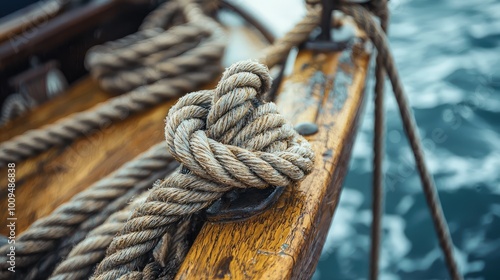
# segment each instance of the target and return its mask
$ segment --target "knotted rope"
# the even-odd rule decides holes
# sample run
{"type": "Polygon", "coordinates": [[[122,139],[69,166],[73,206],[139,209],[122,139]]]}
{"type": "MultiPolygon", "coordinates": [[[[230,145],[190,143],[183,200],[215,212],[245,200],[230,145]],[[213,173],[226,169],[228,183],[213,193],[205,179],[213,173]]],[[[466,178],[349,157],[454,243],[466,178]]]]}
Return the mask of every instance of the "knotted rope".
{"type": "MultiPolygon", "coordinates": [[[[312,161],[312,153],[300,138],[294,136],[285,141],[280,134],[288,131],[282,124],[283,131],[278,132],[278,121],[275,130],[266,131],[257,120],[269,113],[274,112],[270,105],[260,103],[254,98],[263,93],[257,89],[266,84],[261,75],[260,87],[251,83],[241,88],[226,85],[226,90],[243,92],[252,88],[256,93],[253,97],[244,96],[233,97],[225,92],[219,96],[222,81],[215,91],[193,93],[181,101],[175,109],[188,115],[189,120],[169,115],[176,124],[166,130],[169,150],[175,151],[174,156],[185,165],[183,171],[176,173],[159,186],[153,189],[146,202],[137,209],[120,234],[111,244],[107,258],[99,265],[95,278],[104,279],[119,277],[130,278],[156,277],[161,269],[155,256],[155,261],[147,264],[142,272],[132,270],[142,267],[147,261],[146,257],[157,245],[161,236],[165,238],[179,220],[178,214],[188,215],[204,208],[232,187],[264,186],[286,184],[301,179],[308,170],[304,168],[312,161]],[[263,129],[276,143],[263,138],[246,136],[244,121],[257,130],[263,129]],[[261,147],[261,152],[250,153],[237,146],[252,150],[261,147]],[[267,168],[273,172],[273,176],[261,171],[267,168]],[[241,175],[230,173],[231,169],[241,171],[241,175]],[[232,117],[246,115],[236,121],[232,117]],[[228,104],[240,104],[233,108],[228,104]],[[225,106],[219,103],[225,99],[225,106]],[[211,105],[212,93],[215,97],[211,105]],[[211,115],[220,117],[211,119],[211,115]],[[284,157],[285,152],[292,153],[284,157]]],[[[340,8],[344,13],[351,16],[359,27],[366,32],[378,50],[378,63],[384,67],[377,66],[377,105],[382,102],[382,68],[387,71],[402,115],[403,123],[414,153],[426,196],[451,275],[455,279],[461,279],[452,254],[451,241],[434,185],[423,159],[423,154],[414,119],[402,88],[385,36],[366,9],[360,5],[343,2],[340,8]]],[[[290,49],[308,38],[309,34],[319,23],[321,10],[317,5],[309,9],[305,18],[288,34],[267,50],[260,60],[269,66],[283,60],[290,49]]],[[[384,5],[372,0],[366,7],[380,18],[384,28],[384,5]]],[[[158,73],[135,76],[133,72],[126,72],[123,77],[132,79],[130,83],[159,77],[158,73]]],[[[108,69],[114,66],[104,61],[101,67],[96,66],[95,76],[106,79],[108,69]]],[[[149,37],[148,32],[120,41],[124,44],[149,37]]],[[[16,148],[6,149],[0,144],[0,163],[4,163],[4,155],[16,148]]],[[[376,128],[382,130],[383,119],[379,110],[376,128]]],[[[115,78],[103,83],[111,88],[119,84],[115,78]]],[[[181,73],[183,70],[166,68],[166,77],[171,73],[181,73]]],[[[38,150],[43,150],[55,144],[40,143],[38,150]]],[[[19,159],[31,154],[19,152],[13,159],[19,159]]],[[[19,147],[29,147],[34,144],[20,141],[19,147]]],[[[120,48],[120,43],[108,45],[109,49],[120,48]]],[[[311,4],[316,4],[319,0],[307,0],[311,4]]],[[[381,162],[380,154],[374,162],[381,162]]],[[[125,61],[122,66],[128,65],[132,61],[125,61]]],[[[57,135],[57,130],[53,130],[51,135],[57,135]]],[[[184,220],[182,225],[189,223],[184,220]]],[[[247,80],[240,77],[235,79],[247,80]]]]}
{"type": "Polygon", "coordinates": [[[276,106],[272,103],[263,103],[260,98],[270,88],[270,77],[266,67],[255,62],[246,61],[235,64],[226,70],[215,90],[195,92],[185,96],[169,111],[165,129],[167,148],[178,161],[182,163],[182,170],[171,175],[163,183],[152,190],[145,203],[137,208],[118,236],[113,241],[108,249],[107,256],[97,267],[94,279],[126,279],[133,276],[135,280],[142,278],[140,270],[144,266],[150,253],[168,229],[184,216],[199,212],[232,188],[283,186],[302,180],[312,169],[314,155],[309,144],[293,130],[292,126],[277,112],[276,106]]]}
{"type": "MultiPolygon", "coordinates": [[[[107,232],[109,235],[102,234],[96,229],[99,235],[89,234],[89,239],[96,241],[103,246],[86,248],[90,241],[84,240],[79,244],[69,253],[68,258],[58,265],[52,276],[55,280],[61,277],[69,277],[73,279],[85,279],[88,273],[96,263],[100,262],[107,247],[102,241],[108,238],[111,233],[107,232]]],[[[307,39],[309,34],[314,27],[311,18],[298,22],[296,26],[282,38],[278,40],[272,45],[266,49],[260,59],[263,63],[271,66],[283,61],[291,48],[299,44],[307,39]]],[[[183,258],[178,256],[174,258],[169,256],[166,258],[170,264],[167,265],[163,263],[147,264],[152,267],[155,266],[160,267],[165,271],[165,267],[170,267],[170,274],[175,275],[176,270],[183,258]]],[[[179,246],[177,241],[172,243],[169,250],[173,252],[178,252],[177,255],[183,255],[179,252],[188,251],[183,246],[179,246]]],[[[113,220],[110,226],[117,230],[120,226],[120,223],[124,223],[126,220],[113,220]]],[[[178,240],[183,232],[178,230],[176,234],[178,240]]],[[[170,235],[166,234],[163,239],[170,235]]]]}
{"type": "Polygon", "coordinates": [[[98,78],[104,88],[119,91],[133,90],[123,95],[111,99],[84,112],[74,114],[42,128],[32,130],[0,144],[0,168],[10,162],[17,162],[28,157],[34,156],[54,146],[63,145],[79,137],[103,128],[130,115],[144,110],[169,99],[190,91],[211,80],[220,73],[220,61],[223,54],[225,43],[224,34],[219,24],[204,14],[198,5],[189,1],[171,0],[160,9],[175,11],[165,14],[175,16],[172,20],[186,19],[183,23],[164,30],[160,26],[157,18],[146,21],[146,28],[123,39],[92,49],[87,56],[87,64],[91,69],[92,75],[98,78]]]}
{"type": "MultiPolygon", "coordinates": [[[[109,90],[124,91],[139,86],[126,94],[113,98],[86,111],[73,114],[50,125],[24,133],[0,144],[0,168],[10,162],[18,162],[29,157],[35,156],[51,147],[63,145],[83,135],[87,135],[112,123],[124,119],[130,114],[137,113],[190,90],[212,79],[220,69],[219,62],[224,49],[224,40],[223,31],[217,23],[203,14],[198,6],[189,1],[171,0],[151,14],[142,26],[140,31],[117,41],[93,48],[88,54],[87,63],[92,75],[98,79],[103,87],[109,90]],[[182,21],[182,17],[174,16],[182,14],[188,21],[181,25],[175,26],[165,31],[161,29],[162,25],[182,21]]],[[[317,27],[319,20],[319,9],[314,8],[284,36],[268,47],[259,60],[263,64],[272,67],[285,59],[290,49],[307,40],[312,30],[317,27]]]]}

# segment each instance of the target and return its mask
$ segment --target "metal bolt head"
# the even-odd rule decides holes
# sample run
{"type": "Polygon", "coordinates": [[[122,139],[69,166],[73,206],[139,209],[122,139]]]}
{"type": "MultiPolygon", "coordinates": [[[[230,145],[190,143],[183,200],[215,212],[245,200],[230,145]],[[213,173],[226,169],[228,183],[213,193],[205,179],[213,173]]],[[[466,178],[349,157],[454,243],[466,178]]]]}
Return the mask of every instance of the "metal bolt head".
{"type": "Polygon", "coordinates": [[[318,127],[315,123],[309,122],[304,122],[297,124],[294,128],[298,133],[304,136],[312,135],[318,132],[318,127]]]}

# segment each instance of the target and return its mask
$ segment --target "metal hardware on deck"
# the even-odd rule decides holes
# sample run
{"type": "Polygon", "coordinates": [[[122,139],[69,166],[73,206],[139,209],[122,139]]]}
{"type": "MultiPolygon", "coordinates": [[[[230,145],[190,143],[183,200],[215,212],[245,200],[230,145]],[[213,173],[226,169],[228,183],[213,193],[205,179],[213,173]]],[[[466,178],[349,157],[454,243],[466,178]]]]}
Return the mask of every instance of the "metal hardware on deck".
{"type": "Polygon", "coordinates": [[[270,188],[261,189],[253,188],[233,190],[229,192],[219,199],[208,208],[205,213],[207,221],[218,223],[242,221],[262,213],[275,203],[282,194],[285,188],[283,187],[268,187],[270,188]]]}
{"type": "Polygon", "coordinates": [[[339,51],[347,48],[350,44],[350,40],[342,41],[335,41],[332,37],[331,30],[331,26],[333,19],[333,11],[339,7],[339,0],[322,0],[321,2],[323,7],[322,8],[321,23],[320,21],[321,32],[317,38],[309,41],[305,43],[305,48],[307,49],[319,51],[339,51]]]}

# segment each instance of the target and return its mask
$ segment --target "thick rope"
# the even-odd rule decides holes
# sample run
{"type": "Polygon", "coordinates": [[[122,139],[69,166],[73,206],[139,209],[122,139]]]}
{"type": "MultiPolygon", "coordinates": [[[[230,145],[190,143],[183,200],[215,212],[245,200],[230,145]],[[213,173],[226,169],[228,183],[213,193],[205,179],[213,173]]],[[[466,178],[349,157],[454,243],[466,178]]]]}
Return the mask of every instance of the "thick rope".
{"type": "Polygon", "coordinates": [[[122,120],[131,114],[139,112],[156,105],[170,98],[176,97],[186,92],[193,90],[200,85],[209,81],[219,73],[220,65],[220,59],[223,53],[225,41],[222,29],[214,20],[204,15],[198,6],[188,1],[177,1],[181,9],[177,12],[184,14],[188,22],[180,26],[176,26],[162,33],[157,29],[147,29],[112,44],[97,48],[89,53],[87,63],[92,67],[95,76],[103,75],[102,84],[111,87],[122,84],[129,87],[144,85],[126,94],[111,99],[84,112],[74,114],[55,123],[39,129],[31,130],[10,140],[0,144],[0,168],[10,162],[17,162],[36,155],[54,146],[61,146],[83,135],[89,134],[106,127],[114,122],[122,120]],[[133,62],[147,65],[138,71],[132,71],[121,73],[115,77],[111,76],[104,78],[107,68],[115,68],[133,62]],[[160,48],[166,48],[165,53],[160,54],[162,63],[158,63],[158,59],[155,52],[160,48]],[[179,42],[184,39],[190,41],[188,45],[181,44],[179,48],[171,43],[179,42]],[[123,44],[134,43],[129,49],[121,49],[123,44]],[[197,31],[197,39],[192,39],[197,31]],[[103,50],[113,49],[108,52],[103,50]],[[163,63],[168,58],[168,63],[163,63]],[[119,56],[115,56],[115,51],[119,56]]]}
{"type": "MultiPolygon", "coordinates": [[[[374,167],[373,171],[372,210],[371,244],[370,259],[370,280],[377,280],[379,273],[379,264],[380,248],[382,229],[382,221],[384,205],[384,201],[383,160],[385,151],[384,142],[385,137],[384,96],[384,86],[385,72],[383,66],[384,57],[377,54],[375,70],[375,89],[374,91],[375,97],[374,101],[375,105],[374,138],[373,143],[373,151],[374,155],[373,162],[374,167]]],[[[381,29],[387,34],[389,11],[387,5],[387,0],[382,0],[377,2],[380,7],[378,10],[378,16],[380,20],[381,29]]]]}
{"type": "MultiPolygon", "coordinates": [[[[146,200],[148,192],[146,192],[125,208],[111,215],[105,223],[94,229],[79,243],[72,249],[67,258],[58,265],[50,278],[51,280],[62,279],[88,279],[94,268],[105,256],[106,250],[115,236],[123,227],[130,216],[131,211],[146,200]]],[[[151,279],[156,279],[160,273],[165,273],[171,278],[175,273],[185,257],[189,248],[188,240],[190,231],[192,230],[192,217],[188,217],[175,226],[174,230],[163,235],[161,241],[154,250],[153,256],[155,261],[147,265],[156,268],[148,274],[155,272],[155,276],[151,279]]],[[[148,273],[145,267],[146,274],[148,273]]]]}
{"type": "MultiPolygon", "coordinates": [[[[144,190],[148,189],[158,178],[162,178],[166,176],[166,174],[171,174],[178,166],[177,162],[173,161],[169,160],[163,163],[163,167],[160,165],[151,166],[149,176],[144,178],[136,183],[133,189],[132,189],[124,195],[116,194],[116,197],[110,197],[108,198],[111,202],[96,215],[88,218],[88,219],[80,224],[73,234],[67,237],[63,238],[57,247],[47,254],[35,266],[31,266],[29,276],[34,276],[30,278],[28,277],[25,279],[38,279],[42,275],[47,278],[50,275],[57,264],[62,260],[67,257],[74,246],[86,238],[87,234],[92,230],[103,223],[109,216],[126,206],[132,198],[144,190]]],[[[150,159],[142,158],[143,161],[147,161],[150,159]]],[[[103,183],[102,187],[105,187],[103,183]]]]}
{"type": "MultiPolygon", "coordinates": [[[[372,14],[379,15],[384,15],[384,5],[377,1],[370,1],[367,6],[372,13],[360,5],[347,2],[343,2],[339,8],[345,14],[352,17],[359,28],[367,34],[375,46],[378,52],[378,57],[377,62],[381,63],[387,74],[391,83],[393,90],[401,115],[405,131],[411,146],[422,183],[424,193],[429,207],[440,245],[444,255],[448,270],[452,279],[462,279],[462,278],[453,255],[453,248],[452,241],[439,198],[435,184],[430,173],[426,167],[423,150],[415,119],[403,88],[394,60],[390,51],[388,42],[383,30],[372,18],[372,14]]],[[[320,0],[305,0],[310,7],[318,6],[320,0]]]]}
{"type": "Polygon", "coordinates": [[[270,68],[286,59],[288,54],[291,49],[299,45],[309,39],[310,33],[317,27],[320,20],[320,8],[310,8],[307,12],[303,19],[302,19],[289,31],[281,38],[277,39],[275,43],[267,48],[263,54],[259,59],[260,62],[266,65],[270,68]]]}
{"type": "MultiPolygon", "coordinates": [[[[16,239],[16,270],[22,270],[30,268],[35,263],[41,260],[63,240],[75,232],[80,227],[84,228],[87,232],[105,220],[110,214],[123,207],[131,197],[150,187],[150,184],[139,184],[145,179],[159,172],[166,172],[166,167],[172,159],[171,155],[164,149],[164,144],[160,143],[126,164],[110,175],[96,183],[74,197],[68,202],[60,206],[48,216],[40,219],[34,223],[16,239]],[[87,225],[82,226],[82,222],[87,225]]],[[[0,247],[0,278],[4,279],[13,276],[7,269],[8,265],[6,255],[9,251],[9,244],[0,247]]]]}
{"type": "MultiPolygon", "coordinates": [[[[52,232],[56,232],[56,235],[48,237],[48,240],[39,240],[33,246],[44,247],[47,249],[33,254],[29,257],[27,262],[18,263],[18,267],[23,268],[37,261],[49,251],[55,249],[56,244],[63,240],[63,244],[59,245],[58,253],[50,255],[49,258],[45,258],[43,267],[52,267],[46,263],[54,263],[68,254],[68,245],[70,246],[81,241],[89,231],[102,222],[112,211],[108,211],[107,215],[99,215],[100,219],[94,216],[90,219],[81,216],[82,212],[77,215],[82,219],[73,225],[66,225],[77,227],[78,223],[82,224],[75,230],[74,234],[71,238],[67,239],[63,233],[57,235],[57,230],[67,230],[67,228],[62,228],[58,226],[59,209],[56,210],[48,219],[54,222],[53,227],[47,224],[41,223],[34,224],[31,228],[26,231],[26,234],[33,234],[41,229],[52,232]]],[[[307,39],[307,30],[304,32],[304,24],[299,22],[297,26],[286,36],[277,43],[285,46],[280,47],[281,53],[277,52],[275,48],[270,48],[263,57],[268,57],[273,58],[274,64],[284,60],[290,49],[295,45],[307,39]]],[[[137,37],[146,38],[147,33],[145,31],[144,34],[138,33],[117,41],[118,42],[111,42],[103,46],[96,47],[96,49],[102,48],[115,49],[119,48],[131,40],[137,40],[137,37]]],[[[159,155],[154,152],[143,156],[142,160],[157,160],[159,155]]],[[[114,186],[113,180],[106,180],[100,182],[99,186],[103,187],[107,184],[110,189],[114,186]]],[[[34,278],[40,270],[33,269],[31,274],[34,278]]],[[[114,106],[106,106],[101,111],[109,111],[114,106]]],[[[156,167],[151,167],[151,172],[156,168],[162,168],[159,163],[156,167]]],[[[125,200],[122,196],[121,201],[125,201],[131,196],[125,196],[125,200]]],[[[78,199],[68,203],[80,203],[78,199]]],[[[121,193],[116,192],[114,197],[119,197],[121,193]]],[[[31,255],[27,251],[20,251],[25,254],[31,255]]],[[[141,169],[146,170],[148,166],[143,166],[141,169]]],[[[67,215],[72,215],[76,213],[64,213],[67,215]]],[[[89,119],[81,118],[88,122],[89,119]]],[[[19,242],[24,242],[22,237],[19,242]]],[[[109,193],[107,198],[111,199],[109,193]]],[[[115,203],[121,200],[118,198],[115,203]]],[[[89,60],[93,57],[89,55],[89,60]]],[[[73,126],[69,123],[68,127],[73,126]]],[[[312,28],[311,24],[308,28],[312,28]]],[[[166,166],[167,162],[163,164],[166,166]]]]}
{"type": "MultiPolygon", "coordinates": [[[[125,95],[111,99],[104,103],[84,112],[74,114],[55,123],[40,129],[31,130],[10,140],[0,144],[0,168],[10,162],[18,162],[29,157],[35,156],[51,147],[63,145],[83,135],[90,134],[95,130],[106,126],[113,122],[121,120],[129,115],[149,108],[163,101],[193,89],[197,86],[212,79],[219,68],[217,63],[212,63],[222,55],[224,39],[220,27],[206,17],[197,13],[195,7],[195,14],[191,17],[200,23],[195,26],[206,26],[212,32],[210,37],[194,50],[183,53],[194,42],[189,42],[196,27],[186,25],[172,30],[176,33],[167,40],[167,35],[159,37],[161,23],[145,24],[144,29],[123,39],[100,46],[94,48],[87,58],[87,63],[91,68],[92,75],[96,77],[103,77],[102,86],[119,90],[120,84],[128,88],[162,76],[148,71],[144,73],[131,73],[116,76],[109,79],[104,78],[111,69],[130,64],[142,64],[153,65],[156,60],[141,62],[140,58],[155,51],[158,46],[170,46],[169,42],[181,42],[182,38],[189,41],[174,49],[165,51],[171,56],[182,53],[182,57],[176,60],[177,64],[163,63],[152,71],[164,70],[164,78],[150,85],[133,90],[125,95]],[[135,43],[139,46],[132,46],[130,51],[121,48],[135,43]],[[119,59],[114,57],[114,50],[121,50],[119,59]],[[110,56],[100,55],[102,51],[110,56]],[[169,77],[175,74],[180,76],[169,77]],[[151,41],[153,37],[157,41],[151,41]]],[[[285,60],[290,49],[307,40],[311,31],[316,28],[320,17],[317,9],[311,9],[306,15],[293,29],[265,50],[259,61],[269,67],[273,66],[285,60]]],[[[193,11],[193,6],[185,5],[183,9],[193,11]]],[[[166,5],[177,1],[170,1],[162,8],[166,10],[171,9],[166,5]]]]}
{"type": "MultiPolygon", "coordinates": [[[[133,272],[129,274],[131,278],[144,279],[158,279],[158,278],[166,280],[174,279],[179,267],[180,267],[188,252],[194,238],[192,238],[193,233],[198,231],[194,225],[198,223],[194,220],[194,216],[189,216],[178,222],[177,226],[172,226],[173,230],[172,232],[167,232],[158,244],[153,251],[154,260],[147,264],[143,272],[133,272]],[[156,277],[152,278],[148,275],[148,267],[156,268],[156,277]]],[[[151,272],[149,274],[153,276],[151,272]]]]}
{"type": "MultiPolygon", "coordinates": [[[[217,26],[200,13],[200,9],[195,9],[178,1],[168,1],[156,9],[146,17],[138,32],[116,41],[109,42],[103,45],[93,47],[87,54],[86,63],[92,74],[100,83],[103,88],[112,91],[125,92],[161,79],[178,75],[202,65],[195,57],[191,57],[189,52],[215,32],[220,32],[217,26]]],[[[220,55],[214,55],[214,62],[220,59],[220,55]]],[[[205,1],[204,3],[213,5],[213,1],[205,1]]],[[[209,64],[210,54],[206,58],[209,64]]]]}
{"type": "Polygon", "coordinates": [[[192,93],[182,98],[170,111],[167,118],[166,131],[167,147],[174,157],[183,164],[183,170],[172,175],[159,186],[152,190],[146,202],[135,210],[131,218],[109,247],[106,258],[99,264],[94,275],[95,279],[129,279],[132,273],[138,280],[145,263],[150,253],[171,225],[177,222],[183,216],[199,212],[232,188],[284,186],[300,180],[312,169],[313,153],[308,143],[300,137],[277,111],[274,103],[262,103],[259,99],[270,87],[270,77],[266,67],[257,63],[248,61],[235,64],[226,71],[217,87],[214,91],[204,91],[192,93]]]}
{"type": "MultiPolygon", "coordinates": [[[[266,58],[272,58],[274,62],[273,63],[278,63],[283,61],[291,48],[300,43],[308,39],[308,32],[313,29],[313,25],[301,22],[299,22],[296,28],[292,29],[290,33],[271,47],[265,50],[262,61],[266,58]],[[276,45],[282,45],[278,48],[272,47],[276,45]]],[[[83,269],[80,270],[91,269],[88,267],[95,264],[95,258],[90,261],[87,266],[80,264],[75,264],[81,261],[85,253],[78,244],[78,251],[70,254],[72,255],[59,265],[53,277],[58,277],[61,275],[65,275],[69,277],[74,278],[85,273],[79,270],[72,274],[70,270],[77,265],[83,269]]],[[[170,278],[174,275],[183,258],[179,257],[180,253],[177,253],[177,257],[174,258],[168,257],[169,264],[165,270],[170,272],[170,278]]],[[[180,242],[174,242],[171,246],[171,252],[187,252],[187,249],[180,246],[180,242]]],[[[155,266],[162,268],[166,267],[166,265],[156,263],[155,266]]],[[[86,244],[87,240],[82,241],[82,243],[86,244]]],[[[177,235],[182,236],[178,230],[177,235]]],[[[99,249],[104,250],[104,246],[99,249]]],[[[97,251],[92,253],[97,254],[97,251]]]]}
{"type": "MultiPolygon", "coordinates": [[[[456,270],[456,266],[450,265],[450,258],[453,262],[451,251],[451,242],[445,237],[448,232],[442,216],[442,212],[435,191],[432,187],[433,182],[423,164],[423,157],[421,147],[418,150],[420,142],[415,143],[418,139],[415,132],[412,133],[412,128],[415,128],[413,117],[410,113],[409,106],[408,106],[403,92],[391,57],[384,37],[373,30],[378,31],[377,26],[370,17],[369,13],[359,6],[351,6],[345,5],[341,8],[345,13],[352,16],[360,27],[366,31],[379,51],[379,55],[377,61],[384,63],[384,67],[388,69],[389,77],[393,86],[401,113],[402,113],[406,131],[415,154],[418,168],[421,175],[424,186],[424,190],[428,201],[432,210],[433,217],[438,233],[440,240],[440,244],[443,248],[448,265],[451,271],[456,270]],[[391,59],[388,63],[387,58],[391,59]],[[402,96],[402,102],[400,96],[402,96]],[[448,254],[446,248],[448,248],[448,254]]],[[[193,184],[200,188],[203,192],[195,194],[199,200],[194,207],[191,203],[187,208],[178,207],[181,205],[176,205],[172,211],[173,215],[180,213],[190,213],[198,211],[207,205],[207,201],[211,199],[213,200],[220,196],[222,192],[226,191],[228,188],[221,189],[207,181],[204,182],[203,186],[199,186],[189,174],[184,174],[178,173],[180,181],[171,180],[164,181],[174,185],[167,187],[167,183],[155,189],[145,205],[150,205],[139,211],[134,214],[133,219],[135,221],[146,215],[148,218],[137,223],[139,229],[142,227],[147,231],[150,237],[149,242],[153,241],[150,245],[158,243],[158,237],[162,235],[156,236],[154,230],[152,232],[147,222],[153,221],[158,222],[158,220],[152,219],[149,215],[160,209],[164,208],[164,206],[153,203],[159,200],[165,195],[158,191],[174,187],[175,191],[172,193],[176,195],[180,202],[187,203],[187,196],[183,196],[177,193],[180,190],[175,188],[176,184],[193,184]],[[206,193],[207,189],[203,189],[208,186],[211,191],[217,190],[211,195],[206,193]],[[155,191],[159,193],[154,194],[155,191]],[[218,195],[213,196],[214,193],[218,195]]],[[[151,250],[150,246],[143,247],[143,244],[131,250],[132,253],[138,253],[138,255],[132,257],[132,260],[127,260],[127,255],[120,255],[116,256],[118,250],[131,249],[129,244],[122,248],[112,245],[108,253],[112,255],[103,261],[104,264],[108,259],[108,264],[112,269],[107,268],[105,264],[103,270],[106,272],[104,276],[98,273],[98,277],[112,277],[112,275],[120,275],[125,274],[125,279],[129,276],[133,278],[139,277],[139,278],[157,275],[160,268],[158,262],[153,262],[146,265],[143,272],[134,272],[127,274],[131,264],[133,268],[134,266],[142,261],[137,258],[147,253],[151,250]],[[128,268],[123,265],[130,261],[128,268]],[[108,258],[116,257],[110,262],[108,258]],[[113,268],[114,264],[118,269],[113,268]]],[[[261,61],[271,65],[283,60],[291,47],[307,39],[311,30],[316,27],[319,20],[319,10],[311,9],[308,13],[304,20],[300,22],[294,30],[285,36],[283,40],[278,41],[276,45],[272,46],[268,51],[261,59],[261,61]]],[[[229,183],[236,179],[226,173],[223,165],[216,165],[211,169],[204,170],[205,166],[202,164],[209,164],[211,160],[215,160],[216,156],[207,158],[203,156],[197,157],[189,157],[189,154],[183,154],[190,151],[182,148],[176,158],[190,168],[188,169],[199,176],[198,179],[204,178],[210,180],[216,178],[211,176],[218,175],[222,176],[218,182],[229,183]],[[182,161],[182,157],[186,162],[182,161]]],[[[226,132],[230,136],[225,136],[220,140],[234,141],[234,136],[244,134],[238,134],[241,128],[237,123],[231,122],[231,118],[224,118],[222,131],[226,132]],[[224,125],[229,126],[234,125],[233,130],[224,131],[224,125]]],[[[235,151],[231,149],[226,150],[209,141],[202,136],[194,133],[196,132],[191,131],[194,139],[201,141],[200,139],[207,140],[204,145],[195,147],[202,151],[207,152],[211,150],[218,151],[217,148],[221,148],[220,152],[226,152],[227,154],[221,153],[225,156],[232,152],[235,157],[235,151]]],[[[137,232],[134,223],[133,223],[121,233],[128,232],[128,235],[121,241],[126,243],[127,237],[133,241],[133,234],[137,232]]],[[[193,139],[187,139],[185,134],[178,137],[180,142],[175,144],[170,149],[174,148],[182,143],[193,139]]],[[[162,221],[171,225],[179,219],[170,217],[162,221]]],[[[179,73],[183,70],[173,69],[168,69],[167,73],[179,73]]],[[[251,182],[253,183],[259,183],[271,178],[258,177],[261,181],[257,180],[251,182]]],[[[458,272],[455,274],[451,273],[454,279],[460,279],[458,272]]],[[[138,78],[132,75],[125,78],[140,80],[141,77],[138,78]]],[[[107,67],[113,67],[105,64],[101,73],[105,73],[107,67]]],[[[147,39],[147,32],[142,35],[138,34],[138,37],[142,36],[147,39]]],[[[378,83],[377,88],[381,92],[381,83],[378,83]]],[[[143,76],[142,79],[148,80],[150,76],[143,76]]],[[[381,72],[379,69],[376,76],[379,77],[381,72]]],[[[237,183],[244,183],[246,180],[242,180],[237,183]]],[[[164,234],[169,229],[163,229],[164,234]]],[[[207,125],[211,122],[207,118],[207,125]]],[[[210,136],[210,130],[206,132],[210,136]]],[[[103,266],[101,262],[100,269],[103,266]]],[[[192,127],[192,123],[188,125],[192,127]]],[[[235,187],[242,187],[240,186],[232,186],[235,187]]],[[[188,191],[193,193],[193,190],[188,191]]],[[[380,114],[378,119],[380,120],[380,114]]],[[[281,146],[279,144],[275,146],[281,146]]],[[[242,178],[236,178],[237,180],[242,178]]],[[[223,118],[227,116],[226,114],[223,118]]]]}

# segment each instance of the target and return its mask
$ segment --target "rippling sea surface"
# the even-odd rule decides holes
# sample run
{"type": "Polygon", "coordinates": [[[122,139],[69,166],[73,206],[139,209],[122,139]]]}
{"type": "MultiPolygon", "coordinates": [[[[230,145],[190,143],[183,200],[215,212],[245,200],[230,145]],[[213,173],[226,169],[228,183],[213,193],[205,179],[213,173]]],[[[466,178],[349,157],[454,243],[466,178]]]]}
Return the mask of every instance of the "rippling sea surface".
{"type": "MultiPolygon", "coordinates": [[[[455,246],[456,255],[460,268],[467,279],[500,279],[500,1],[486,0],[391,0],[390,42],[424,142],[427,162],[434,176],[455,246]]],[[[388,87],[387,92],[386,183],[381,260],[381,279],[448,279],[448,276],[411,153],[403,131],[396,104],[388,87]]],[[[371,87],[374,81],[369,81],[368,106],[353,151],[349,173],[345,181],[339,205],[331,226],[314,279],[366,279],[369,271],[369,248],[370,244],[373,111],[371,87]]],[[[295,0],[284,6],[277,5],[267,17],[280,34],[291,26],[278,18],[297,18],[303,13],[302,2],[295,0]]],[[[268,1],[254,1],[255,8],[270,5],[268,1]]]]}
{"type": "MultiPolygon", "coordinates": [[[[500,1],[415,0],[411,1],[391,1],[390,41],[406,89],[409,95],[424,142],[427,162],[434,176],[444,210],[456,248],[456,257],[466,279],[500,279],[500,47],[500,1]]],[[[448,277],[414,164],[413,158],[403,131],[395,102],[388,91],[386,178],[386,198],[381,259],[381,279],[444,279],[448,277]]],[[[325,245],[315,279],[357,279],[364,278],[368,275],[371,214],[371,183],[372,169],[373,107],[369,105],[353,151],[350,170],[345,182],[339,206],[325,245]]]]}

